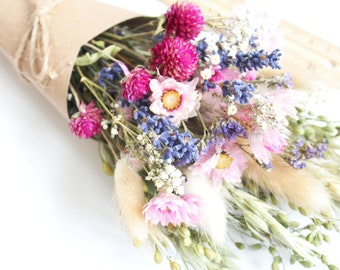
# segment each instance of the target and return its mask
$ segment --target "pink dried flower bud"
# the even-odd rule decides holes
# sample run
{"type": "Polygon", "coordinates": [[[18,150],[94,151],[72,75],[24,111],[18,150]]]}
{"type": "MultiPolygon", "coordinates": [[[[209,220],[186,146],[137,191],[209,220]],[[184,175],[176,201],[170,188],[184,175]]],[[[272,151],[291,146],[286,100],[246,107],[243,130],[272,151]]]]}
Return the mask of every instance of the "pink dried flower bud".
{"type": "Polygon", "coordinates": [[[198,67],[198,55],[195,46],[189,42],[179,37],[174,38],[165,38],[162,42],[158,43],[155,47],[151,49],[152,57],[151,56],[150,66],[152,70],[158,69],[161,75],[167,77],[171,77],[178,81],[184,81],[189,79],[195,72],[198,67]]]}
{"type": "Polygon", "coordinates": [[[94,107],[95,105],[93,101],[86,105],[82,100],[79,108],[79,112],[72,116],[71,120],[69,124],[71,130],[77,137],[82,138],[89,138],[100,133],[102,129],[101,122],[103,118],[102,114],[102,110],[94,107]]]}
{"type": "Polygon", "coordinates": [[[166,25],[165,27],[167,36],[174,36],[181,37],[187,40],[190,40],[196,38],[204,27],[204,18],[200,9],[198,5],[188,1],[181,1],[172,5],[165,15],[166,21],[166,25]]]}
{"type": "Polygon", "coordinates": [[[156,225],[160,223],[163,226],[167,226],[171,224],[175,226],[181,226],[182,223],[189,225],[194,226],[198,224],[200,219],[200,209],[201,205],[200,198],[195,195],[187,195],[180,197],[174,194],[168,193],[162,193],[157,196],[153,198],[144,206],[143,213],[145,216],[146,221],[148,221],[152,224],[156,225]]]}
{"type": "Polygon", "coordinates": [[[123,96],[126,100],[135,102],[143,98],[143,97],[151,92],[149,85],[150,81],[152,77],[148,71],[143,67],[137,67],[131,71],[127,76],[125,81],[122,84],[122,89],[123,87],[122,94],[123,96]]]}

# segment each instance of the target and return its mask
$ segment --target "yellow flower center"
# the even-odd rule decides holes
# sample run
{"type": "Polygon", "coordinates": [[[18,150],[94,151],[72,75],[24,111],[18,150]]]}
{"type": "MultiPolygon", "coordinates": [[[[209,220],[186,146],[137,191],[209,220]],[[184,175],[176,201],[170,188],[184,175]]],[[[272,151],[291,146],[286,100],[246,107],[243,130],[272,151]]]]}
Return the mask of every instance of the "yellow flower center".
{"type": "Polygon", "coordinates": [[[163,93],[162,97],[162,101],[164,108],[165,108],[170,111],[171,111],[178,108],[180,106],[181,100],[181,96],[177,91],[173,89],[170,89],[163,93]]]}
{"type": "Polygon", "coordinates": [[[216,166],[217,169],[224,169],[228,168],[231,164],[233,160],[231,156],[230,156],[225,152],[221,152],[218,159],[216,166]]]}

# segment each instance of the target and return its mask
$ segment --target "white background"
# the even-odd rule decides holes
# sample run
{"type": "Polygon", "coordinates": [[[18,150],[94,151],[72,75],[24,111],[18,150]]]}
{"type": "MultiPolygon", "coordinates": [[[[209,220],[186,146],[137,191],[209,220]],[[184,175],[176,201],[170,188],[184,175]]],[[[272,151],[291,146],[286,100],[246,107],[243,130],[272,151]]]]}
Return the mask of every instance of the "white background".
{"type": "MultiPolygon", "coordinates": [[[[44,99],[35,89],[21,80],[17,75],[7,59],[0,55],[0,210],[0,269],[7,270],[32,269],[39,270],[47,269],[52,270],[57,269],[70,270],[78,269],[87,270],[91,269],[110,270],[114,269],[135,270],[168,269],[167,264],[159,266],[153,263],[153,254],[147,247],[137,248],[133,247],[129,237],[120,224],[112,200],[112,192],[113,180],[102,172],[96,142],[89,140],[80,140],[70,133],[67,123],[44,99]]],[[[335,11],[335,1],[322,1],[322,6],[305,1],[289,1],[280,2],[270,1],[272,7],[276,3],[275,7],[284,14],[285,18],[339,45],[338,27],[340,22],[335,11]]],[[[270,269],[270,257],[257,251],[249,253],[239,253],[241,269],[251,270],[256,269],[270,269]]],[[[165,9],[158,1],[138,1],[128,0],[123,1],[106,0],[106,2],[116,3],[148,15],[157,15],[165,9]]],[[[335,233],[331,244],[325,248],[334,263],[340,266],[340,260],[337,256],[340,239],[335,233]]],[[[301,267],[287,265],[285,269],[301,269],[301,267]]],[[[260,5],[264,7],[263,0],[260,5]]]]}

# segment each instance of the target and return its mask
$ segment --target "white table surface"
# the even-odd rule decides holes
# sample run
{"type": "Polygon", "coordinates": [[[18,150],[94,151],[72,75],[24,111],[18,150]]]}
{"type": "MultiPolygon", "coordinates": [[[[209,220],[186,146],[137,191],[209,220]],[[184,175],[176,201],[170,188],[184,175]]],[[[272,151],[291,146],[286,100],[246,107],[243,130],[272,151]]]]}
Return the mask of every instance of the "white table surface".
{"type": "MultiPolygon", "coordinates": [[[[122,269],[127,270],[151,270],[168,269],[168,264],[156,265],[153,261],[153,254],[147,247],[137,248],[133,247],[129,237],[120,224],[112,202],[112,194],[113,180],[102,172],[96,142],[89,140],[80,140],[70,133],[67,123],[34,88],[20,79],[6,58],[0,54],[0,122],[1,126],[0,139],[0,269],[7,270],[33,269],[38,270],[74,270],[78,269],[87,270],[93,269],[104,270],[122,269]]],[[[270,269],[270,257],[259,251],[239,253],[241,269],[251,270],[260,269],[270,269]]],[[[140,1],[127,0],[121,5],[152,15],[156,15],[165,8],[158,2],[149,0],[152,4],[152,10],[140,1]]],[[[340,259],[337,255],[340,243],[339,235],[334,234],[331,244],[325,247],[333,262],[340,266],[340,259]]],[[[291,12],[305,18],[302,24],[311,20],[313,11],[307,8],[303,10],[292,4],[291,12]]],[[[339,22],[336,26],[329,24],[326,32],[338,31],[339,22]]],[[[318,12],[318,26],[326,18],[318,12]]],[[[286,265],[286,269],[301,269],[301,267],[286,265]]],[[[120,3],[114,0],[106,0],[106,2],[120,3]]]]}

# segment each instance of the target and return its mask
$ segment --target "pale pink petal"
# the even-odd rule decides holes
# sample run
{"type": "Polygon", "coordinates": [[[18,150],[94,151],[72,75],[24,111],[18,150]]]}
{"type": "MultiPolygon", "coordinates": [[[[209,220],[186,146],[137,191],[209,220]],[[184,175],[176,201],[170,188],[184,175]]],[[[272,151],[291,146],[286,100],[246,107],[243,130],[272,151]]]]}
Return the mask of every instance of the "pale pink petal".
{"type": "Polygon", "coordinates": [[[196,90],[196,86],[198,82],[198,77],[189,82],[178,82],[172,78],[168,78],[160,77],[160,79],[152,79],[150,82],[150,88],[152,93],[149,99],[151,102],[150,109],[154,114],[168,116],[172,116],[171,120],[174,125],[179,126],[180,122],[189,118],[196,116],[200,106],[200,102],[201,97],[196,90]],[[177,100],[177,104],[171,104],[171,108],[166,102],[166,98],[164,102],[164,96],[170,93],[173,95],[170,101],[177,100]]]}
{"type": "Polygon", "coordinates": [[[183,223],[189,225],[194,225],[199,223],[200,211],[200,201],[198,197],[194,195],[187,195],[180,197],[174,194],[164,192],[153,198],[144,206],[143,213],[145,216],[145,220],[150,222],[152,224],[156,225],[160,223],[163,227],[171,224],[175,226],[179,226],[183,223]]]}
{"type": "Polygon", "coordinates": [[[210,146],[208,150],[200,155],[200,159],[195,163],[189,167],[189,169],[193,175],[205,174],[211,178],[216,188],[221,188],[222,183],[223,181],[232,182],[240,182],[243,171],[247,168],[247,160],[242,150],[238,146],[231,144],[227,142],[223,142],[225,143],[217,144],[214,146],[210,146]],[[229,156],[231,157],[231,161],[230,165],[225,168],[217,168],[217,165],[221,152],[225,152],[229,156]]]}

